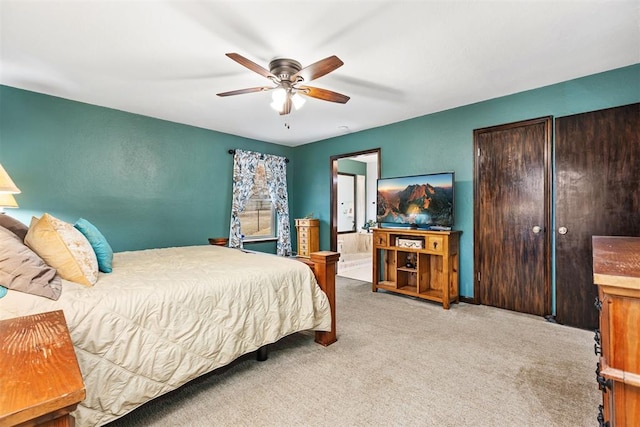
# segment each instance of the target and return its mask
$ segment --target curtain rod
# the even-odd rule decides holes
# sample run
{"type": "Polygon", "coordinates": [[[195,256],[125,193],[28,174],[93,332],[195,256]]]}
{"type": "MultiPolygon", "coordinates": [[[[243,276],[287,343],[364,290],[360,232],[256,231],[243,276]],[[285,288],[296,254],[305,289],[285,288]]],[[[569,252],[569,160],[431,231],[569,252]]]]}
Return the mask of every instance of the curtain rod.
{"type": "MultiPolygon", "coordinates": [[[[235,149],[229,149],[228,152],[229,154],[234,155],[236,151],[235,149]]],[[[289,159],[285,157],[285,162],[288,163],[289,163],[289,159]]],[[[261,155],[261,159],[265,158],[264,157],[264,155],[261,155]]]]}

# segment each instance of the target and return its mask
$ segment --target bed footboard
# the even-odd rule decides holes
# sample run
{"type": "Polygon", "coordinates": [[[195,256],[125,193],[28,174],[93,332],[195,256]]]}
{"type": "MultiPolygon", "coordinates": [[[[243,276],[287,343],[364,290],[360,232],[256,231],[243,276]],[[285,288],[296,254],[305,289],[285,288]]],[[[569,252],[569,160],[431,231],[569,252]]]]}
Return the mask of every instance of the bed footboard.
{"type": "Polygon", "coordinates": [[[297,258],[311,267],[318,283],[320,287],[327,296],[329,301],[331,312],[332,321],[331,326],[331,331],[316,331],[315,336],[315,341],[323,346],[327,346],[337,341],[336,328],[336,313],[335,288],[336,264],[340,256],[340,253],[329,251],[312,252],[309,259],[297,258]]]}

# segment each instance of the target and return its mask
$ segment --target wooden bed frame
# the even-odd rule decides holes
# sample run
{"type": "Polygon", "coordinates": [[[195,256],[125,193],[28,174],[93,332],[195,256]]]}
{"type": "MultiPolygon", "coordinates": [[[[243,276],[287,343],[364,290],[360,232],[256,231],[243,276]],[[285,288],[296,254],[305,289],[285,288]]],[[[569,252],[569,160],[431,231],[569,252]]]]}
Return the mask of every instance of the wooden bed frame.
{"type": "Polygon", "coordinates": [[[309,259],[298,257],[297,259],[310,266],[320,287],[327,296],[329,301],[332,319],[331,326],[331,331],[325,332],[316,331],[314,341],[324,346],[330,345],[337,340],[336,329],[335,288],[336,264],[340,256],[338,252],[324,251],[311,253],[309,259]]]}
{"type": "MultiPolygon", "coordinates": [[[[315,331],[315,342],[324,346],[328,346],[337,341],[336,325],[335,290],[336,264],[339,258],[340,254],[336,252],[325,251],[311,253],[309,258],[297,257],[295,259],[307,264],[312,270],[316,279],[321,289],[327,296],[330,305],[331,317],[331,331],[315,331]]],[[[268,358],[268,345],[265,345],[256,350],[256,360],[265,362],[268,358]]]]}
{"type": "MultiPolygon", "coordinates": [[[[335,290],[336,264],[339,258],[340,254],[336,252],[325,251],[311,253],[309,258],[297,257],[295,259],[306,264],[311,268],[320,287],[327,296],[330,305],[331,317],[331,331],[315,331],[315,342],[324,346],[328,346],[337,341],[336,325],[335,290]]],[[[268,360],[268,345],[264,345],[256,351],[256,358],[259,362],[268,360]]]]}
{"type": "MultiPolygon", "coordinates": [[[[327,296],[329,301],[331,311],[332,321],[331,331],[325,332],[316,332],[315,337],[315,341],[324,346],[332,345],[337,339],[336,331],[335,304],[335,277],[337,273],[336,264],[340,256],[338,252],[327,251],[311,252],[309,257],[296,257],[294,258],[306,264],[311,268],[320,287],[327,296]]],[[[218,238],[208,238],[209,245],[228,246],[228,238],[224,237],[218,238]]],[[[263,346],[257,350],[257,359],[263,361],[267,359],[268,355],[267,347],[263,346]]],[[[253,251],[246,250],[248,253],[253,251]]]]}

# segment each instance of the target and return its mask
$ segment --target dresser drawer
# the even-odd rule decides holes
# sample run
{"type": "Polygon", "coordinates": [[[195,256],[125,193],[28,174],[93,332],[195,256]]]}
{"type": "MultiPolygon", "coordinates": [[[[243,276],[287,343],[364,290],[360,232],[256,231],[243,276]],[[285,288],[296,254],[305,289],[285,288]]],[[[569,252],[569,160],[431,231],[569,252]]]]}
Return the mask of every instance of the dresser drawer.
{"type": "Polygon", "coordinates": [[[388,234],[377,233],[374,235],[375,241],[375,245],[378,246],[388,246],[388,234]]]}
{"type": "Polygon", "coordinates": [[[317,219],[308,219],[304,218],[306,219],[295,219],[296,227],[309,227],[316,226],[316,228],[319,224],[319,220],[317,219]]]}
{"type": "Polygon", "coordinates": [[[441,236],[427,236],[427,246],[425,249],[431,252],[436,253],[443,253],[444,247],[444,238],[441,236]]]}

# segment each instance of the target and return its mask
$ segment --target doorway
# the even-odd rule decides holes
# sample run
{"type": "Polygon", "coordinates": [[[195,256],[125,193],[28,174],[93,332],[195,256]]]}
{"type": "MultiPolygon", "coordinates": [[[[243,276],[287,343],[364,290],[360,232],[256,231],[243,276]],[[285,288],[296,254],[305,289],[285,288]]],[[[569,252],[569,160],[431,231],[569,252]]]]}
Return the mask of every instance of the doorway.
{"type": "Polygon", "coordinates": [[[551,200],[551,116],[477,130],[474,131],[475,168],[474,187],[474,263],[475,273],[474,296],[483,304],[541,316],[551,314],[550,246],[551,200]]]}
{"type": "Polygon", "coordinates": [[[338,275],[370,282],[372,277],[372,257],[371,240],[372,236],[365,224],[376,221],[376,186],[377,180],[380,176],[380,148],[338,155],[330,158],[331,181],[330,214],[330,249],[341,253],[338,265],[338,275]]]}

